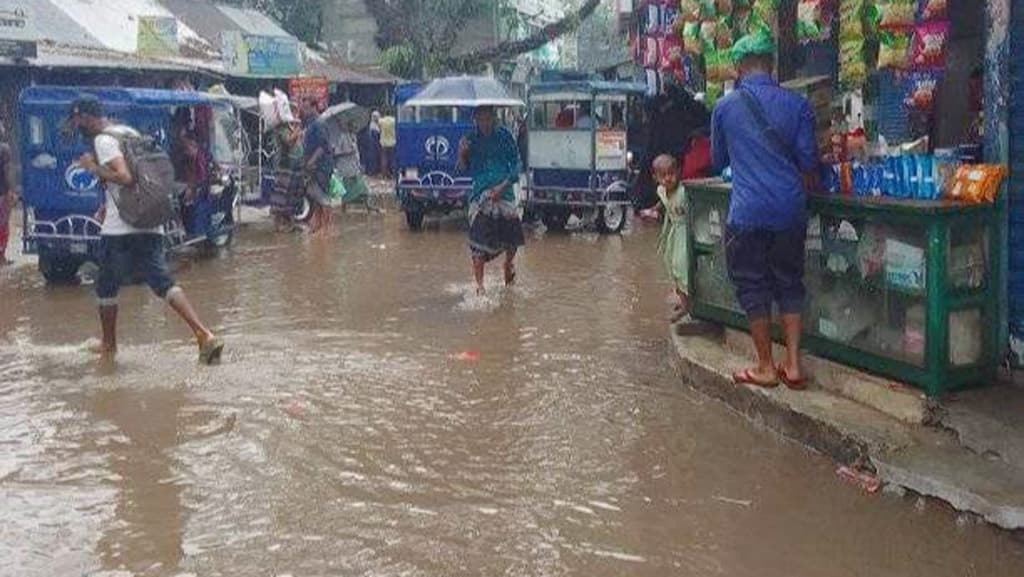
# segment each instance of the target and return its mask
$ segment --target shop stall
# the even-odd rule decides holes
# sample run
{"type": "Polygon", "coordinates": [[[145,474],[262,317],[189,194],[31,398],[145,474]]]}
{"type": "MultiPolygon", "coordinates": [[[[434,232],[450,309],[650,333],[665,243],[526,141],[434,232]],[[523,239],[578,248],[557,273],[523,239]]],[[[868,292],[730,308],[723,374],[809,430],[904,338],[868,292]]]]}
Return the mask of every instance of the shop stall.
{"type": "MultiPolygon", "coordinates": [[[[1006,33],[1006,14],[994,14],[989,3],[972,0],[681,0],[677,25],[686,54],[697,57],[710,103],[733,88],[737,76],[727,51],[741,34],[772,34],[779,49],[777,61],[789,63],[788,86],[807,95],[815,109],[823,169],[820,186],[809,192],[806,277],[805,344],[811,353],[921,387],[930,395],[993,382],[1006,349],[1006,142],[985,130],[1005,126],[1007,113],[990,75],[1006,74],[1005,55],[992,46],[992,34],[1006,33]]],[[[690,230],[690,289],[694,317],[746,329],[727,274],[722,237],[728,214],[729,182],[720,179],[687,183],[690,230]]]]}

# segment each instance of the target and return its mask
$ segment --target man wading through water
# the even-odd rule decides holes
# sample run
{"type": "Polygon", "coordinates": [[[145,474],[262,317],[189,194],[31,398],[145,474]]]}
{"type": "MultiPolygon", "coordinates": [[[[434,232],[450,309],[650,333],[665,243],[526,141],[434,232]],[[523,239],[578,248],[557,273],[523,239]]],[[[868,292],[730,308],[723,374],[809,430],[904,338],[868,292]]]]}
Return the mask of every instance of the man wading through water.
{"type": "Polygon", "coordinates": [[[102,222],[99,273],[96,285],[102,334],[100,353],[111,359],[117,352],[116,327],[118,310],[117,297],[123,280],[141,277],[157,296],[165,300],[192,330],[198,342],[200,363],[210,364],[219,360],[224,345],[199,319],[182,289],[176,286],[168,271],[165,254],[162,226],[146,229],[136,228],[123,220],[118,209],[117,200],[123,191],[135,186],[135,178],[126,160],[122,139],[140,136],[135,130],[127,126],[113,124],[105,117],[101,103],[93,97],[81,97],[72,104],[67,125],[79,131],[87,141],[91,141],[95,154],[84,154],[78,161],[80,166],[96,176],[101,182],[105,191],[105,200],[97,216],[102,222]]]}
{"type": "Polygon", "coordinates": [[[806,188],[813,185],[818,168],[814,113],[806,99],[780,87],[772,77],[774,45],[767,35],[750,35],[739,40],[731,51],[740,76],[735,90],[719,101],[712,115],[712,155],[715,168],[732,167],[733,181],[725,240],[728,271],[737,293],[737,297],[748,318],[757,355],[758,366],[734,374],[734,381],[768,388],[777,386],[780,379],[793,390],[806,388],[799,361],[801,318],[805,297],[803,281],[806,228],[806,188]],[[776,368],[773,360],[770,328],[773,304],[778,305],[786,346],[785,362],[776,368]]]}

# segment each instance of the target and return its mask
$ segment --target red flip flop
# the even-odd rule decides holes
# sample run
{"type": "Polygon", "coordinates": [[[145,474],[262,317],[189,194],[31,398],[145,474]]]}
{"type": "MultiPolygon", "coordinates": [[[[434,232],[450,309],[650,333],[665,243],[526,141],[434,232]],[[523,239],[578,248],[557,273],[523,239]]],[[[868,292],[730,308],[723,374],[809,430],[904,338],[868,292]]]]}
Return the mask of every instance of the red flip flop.
{"type": "Polygon", "coordinates": [[[750,369],[746,369],[739,373],[733,373],[733,379],[736,384],[750,385],[768,389],[774,388],[778,386],[778,381],[772,382],[763,382],[756,379],[750,369]]]}
{"type": "Polygon", "coordinates": [[[778,366],[777,373],[779,378],[785,386],[791,390],[801,391],[807,389],[807,383],[805,378],[794,379],[790,379],[787,372],[783,366],[778,366]]]}

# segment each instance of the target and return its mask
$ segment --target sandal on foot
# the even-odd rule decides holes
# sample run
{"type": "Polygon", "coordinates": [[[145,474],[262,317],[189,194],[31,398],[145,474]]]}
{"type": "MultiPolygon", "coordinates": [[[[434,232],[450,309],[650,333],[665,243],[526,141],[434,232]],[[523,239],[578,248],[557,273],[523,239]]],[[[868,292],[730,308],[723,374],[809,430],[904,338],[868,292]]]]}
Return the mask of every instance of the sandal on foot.
{"type": "Polygon", "coordinates": [[[733,373],[733,379],[735,384],[750,385],[768,389],[774,388],[778,386],[778,381],[771,381],[767,382],[758,380],[750,369],[746,369],[738,373],[733,373]]]}
{"type": "Polygon", "coordinates": [[[788,374],[785,368],[779,365],[777,372],[778,377],[787,388],[797,391],[806,390],[807,386],[806,379],[802,377],[797,379],[791,379],[788,374]]]}
{"type": "Polygon", "coordinates": [[[219,362],[224,348],[224,342],[218,337],[215,336],[210,339],[200,346],[199,360],[201,364],[208,365],[212,365],[219,362]]]}

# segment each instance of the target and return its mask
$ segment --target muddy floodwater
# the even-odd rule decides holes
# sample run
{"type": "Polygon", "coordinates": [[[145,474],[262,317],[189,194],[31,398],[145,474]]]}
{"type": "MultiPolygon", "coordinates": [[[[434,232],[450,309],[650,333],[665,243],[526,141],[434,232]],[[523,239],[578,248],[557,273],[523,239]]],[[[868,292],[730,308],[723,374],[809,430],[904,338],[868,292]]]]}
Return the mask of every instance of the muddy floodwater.
{"type": "Polygon", "coordinates": [[[117,367],[102,367],[86,350],[97,329],[91,287],[47,288],[33,268],[0,270],[0,575],[7,576],[500,576],[942,576],[1019,577],[1024,575],[1024,540],[958,515],[940,504],[894,493],[868,495],[836,478],[832,461],[768,433],[678,383],[668,363],[666,318],[668,289],[655,252],[657,230],[642,226],[623,237],[531,234],[519,264],[519,287],[503,290],[493,269],[487,297],[474,297],[463,233],[455,223],[409,234],[398,216],[347,215],[328,241],[274,234],[264,223],[246,227],[232,249],[216,257],[179,262],[176,274],[204,316],[221,331],[229,345],[222,366],[201,369],[183,326],[141,287],[122,294],[121,353],[117,367]]]}

